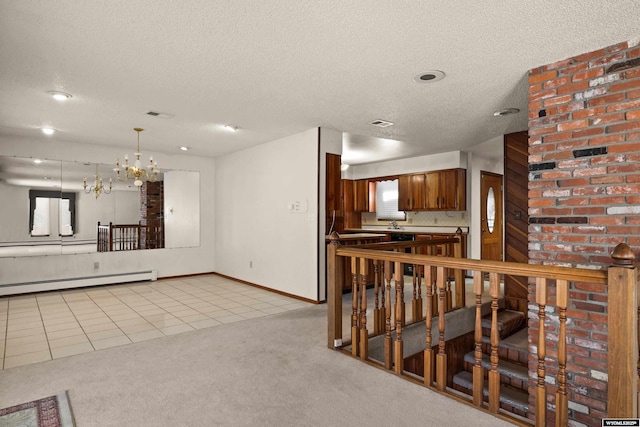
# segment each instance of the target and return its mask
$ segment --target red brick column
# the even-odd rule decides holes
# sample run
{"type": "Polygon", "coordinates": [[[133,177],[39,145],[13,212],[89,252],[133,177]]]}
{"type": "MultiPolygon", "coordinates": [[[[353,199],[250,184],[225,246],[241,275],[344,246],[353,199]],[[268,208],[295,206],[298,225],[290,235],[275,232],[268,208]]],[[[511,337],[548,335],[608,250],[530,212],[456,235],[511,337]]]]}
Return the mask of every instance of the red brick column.
{"type": "MultiPolygon", "coordinates": [[[[638,254],[640,243],[640,46],[625,42],[534,69],[529,72],[529,256],[530,263],[605,268],[611,263],[610,253],[617,243],[625,242],[638,254]]],[[[606,413],[607,385],[607,287],[575,283],[570,290],[570,306],[568,312],[568,346],[569,418],[577,425],[601,426],[600,420],[606,413]]],[[[530,348],[532,355],[537,343],[538,323],[537,312],[530,286],[529,327],[530,348]]],[[[548,338],[553,338],[557,332],[557,313],[551,312],[547,317],[548,338]]],[[[555,348],[550,348],[548,364],[551,373],[556,371],[555,348]]],[[[530,356],[530,378],[535,378],[537,358],[530,356]]],[[[549,415],[553,417],[553,401],[549,401],[549,415]]],[[[549,307],[555,304],[552,289],[549,307]]],[[[530,403],[533,407],[532,391],[530,387],[530,403]]]]}
{"type": "Polygon", "coordinates": [[[153,249],[164,248],[164,193],[162,181],[151,182],[145,181],[140,191],[141,198],[140,209],[140,225],[144,226],[141,231],[141,241],[140,243],[141,249],[153,249]]]}

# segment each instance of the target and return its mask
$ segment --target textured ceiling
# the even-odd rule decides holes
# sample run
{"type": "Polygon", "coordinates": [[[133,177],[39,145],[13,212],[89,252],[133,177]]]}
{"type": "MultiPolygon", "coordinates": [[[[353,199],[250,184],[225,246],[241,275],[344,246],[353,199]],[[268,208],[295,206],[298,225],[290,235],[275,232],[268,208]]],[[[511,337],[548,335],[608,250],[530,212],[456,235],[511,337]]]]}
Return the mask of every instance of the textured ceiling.
{"type": "Polygon", "coordinates": [[[505,133],[527,129],[526,73],[529,69],[640,36],[638,0],[622,0],[594,3],[586,0],[556,1],[457,1],[409,0],[388,2],[355,0],[187,0],[180,2],[165,0],[55,1],[1,0],[0,13],[0,136],[47,138],[131,148],[135,142],[133,127],[145,127],[141,140],[143,149],[175,154],[181,144],[191,147],[190,155],[215,156],[287,136],[320,125],[345,132],[344,162],[354,164],[468,148],[505,133]],[[442,70],[447,77],[435,83],[415,83],[413,77],[427,70],[442,70]],[[61,104],[48,96],[50,89],[72,93],[73,99],[61,104]],[[492,117],[493,110],[517,106],[522,112],[514,116],[492,117]],[[47,124],[59,130],[52,138],[42,135],[38,129],[47,124]],[[383,129],[368,124],[378,118],[396,123],[383,129]],[[146,116],[149,110],[174,115],[167,119],[146,116]],[[223,123],[240,127],[236,134],[223,131],[223,123]]]}

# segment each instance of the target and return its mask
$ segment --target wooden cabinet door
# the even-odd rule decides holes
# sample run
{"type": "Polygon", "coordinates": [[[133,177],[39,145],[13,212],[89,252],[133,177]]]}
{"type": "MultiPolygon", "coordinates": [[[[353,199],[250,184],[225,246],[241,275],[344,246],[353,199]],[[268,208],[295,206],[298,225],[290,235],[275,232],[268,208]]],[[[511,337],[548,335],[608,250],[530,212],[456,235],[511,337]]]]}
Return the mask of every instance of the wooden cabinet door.
{"type": "Polygon", "coordinates": [[[348,180],[344,179],[346,180],[342,180],[342,190],[343,212],[354,212],[354,203],[355,199],[354,194],[354,187],[355,185],[353,180],[348,180]]]}
{"type": "Polygon", "coordinates": [[[425,179],[426,193],[426,210],[435,210],[439,209],[440,185],[440,171],[435,171],[426,173],[425,179]]]}
{"type": "Polygon", "coordinates": [[[362,180],[355,180],[355,187],[354,192],[355,198],[354,207],[356,212],[369,212],[369,184],[368,180],[364,179],[362,180]]]}
{"type": "Polygon", "coordinates": [[[426,178],[424,174],[414,174],[410,176],[411,193],[411,206],[413,211],[426,210],[426,178]]]}
{"type": "Polygon", "coordinates": [[[447,210],[466,210],[466,171],[463,169],[444,170],[440,172],[440,208],[447,210]]]}
{"type": "Polygon", "coordinates": [[[411,196],[411,175],[400,175],[398,178],[398,211],[412,211],[411,196]]]}
{"type": "Polygon", "coordinates": [[[438,200],[440,209],[451,210],[457,209],[458,197],[457,199],[458,181],[457,170],[445,170],[440,172],[439,180],[440,180],[438,200]]]}

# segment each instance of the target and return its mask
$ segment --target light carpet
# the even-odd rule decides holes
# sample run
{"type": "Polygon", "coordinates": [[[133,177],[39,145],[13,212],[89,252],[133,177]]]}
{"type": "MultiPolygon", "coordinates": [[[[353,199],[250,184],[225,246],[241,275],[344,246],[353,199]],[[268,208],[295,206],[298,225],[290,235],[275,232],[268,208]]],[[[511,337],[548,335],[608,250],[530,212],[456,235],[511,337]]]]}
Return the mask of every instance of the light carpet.
{"type": "Polygon", "coordinates": [[[0,371],[0,407],[14,405],[38,395],[48,395],[52,390],[67,390],[73,403],[74,418],[78,426],[392,426],[451,426],[455,425],[500,426],[511,424],[452,399],[373,367],[326,347],[326,304],[262,318],[244,321],[157,339],[0,371]]]}

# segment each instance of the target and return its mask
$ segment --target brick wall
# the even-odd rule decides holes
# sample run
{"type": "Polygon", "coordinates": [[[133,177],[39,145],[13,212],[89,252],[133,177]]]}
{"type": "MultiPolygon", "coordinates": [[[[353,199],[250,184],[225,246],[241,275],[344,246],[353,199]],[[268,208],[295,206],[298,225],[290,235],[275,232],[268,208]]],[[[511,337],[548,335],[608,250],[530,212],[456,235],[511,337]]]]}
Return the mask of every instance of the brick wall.
{"type": "MultiPolygon", "coordinates": [[[[529,72],[529,257],[531,263],[585,267],[606,268],[611,262],[609,253],[620,241],[629,244],[637,254],[640,246],[640,46],[635,42],[625,42],[534,69],[529,72]]],[[[568,378],[570,395],[569,416],[571,425],[601,426],[600,420],[606,413],[607,387],[607,287],[574,283],[570,290],[570,307],[568,311],[568,378]]],[[[537,344],[538,324],[537,309],[530,286],[529,296],[530,340],[531,353],[529,366],[530,378],[536,379],[537,358],[533,355],[537,344]]],[[[550,339],[557,333],[557,315],[554,311],[554,292],[551,288],[546,328],[550,339]]],[[[548,348],[549,359],[547,375],[556,373],[555,348],[548,348]]],[[[554,396],[549,396],[549,413],[553,416],[554,396]]],[[[530,387],[530,403],[533,408],[532,391],[530,387]]]]}
{"type": "Polygon", "coordinates": [[[141,249],[151,249],[164,248],[164,190],[162,181],[151,182],[145,181],[140,190],[141,201],[140,206],[140,225],[144,226],[141,231],[141,249]]]}

